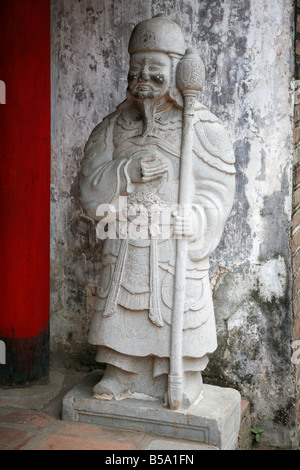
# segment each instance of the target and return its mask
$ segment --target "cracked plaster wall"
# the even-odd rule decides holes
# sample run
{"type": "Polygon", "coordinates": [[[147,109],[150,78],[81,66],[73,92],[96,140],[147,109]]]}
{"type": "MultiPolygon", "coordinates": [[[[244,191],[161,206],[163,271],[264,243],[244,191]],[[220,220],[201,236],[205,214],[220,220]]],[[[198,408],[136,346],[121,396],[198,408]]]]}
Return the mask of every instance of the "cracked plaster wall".
{"type": "Polygon", "coordinates": [[[251,403],[254,417],[274,444],[287,445],[293,440],[295,387],[293,365],[291,361],[291,340],[292,336],[290,224],[291,219],[293,136],[293,1],[269,0],[151,0],[122,0],[115,2],[104,0],[52,0],[52,144],[51,227],[51,346],[53,351],[63,348],[86,363],[93,362],[94,351],[86,342],[101,258],[101,242],[96,239],[94,223],[84,215],[78,204],[78,173],[84,145],[92,129],[125,98],[128,64],[127,44],[133,27],[139,21],[162,12],[179,23],[189,44],[197,48],[205,64],[207,83],[199,97],[224,123],[232,138],[237,162],[236,195],[233,209],[220,244],[211,258],[211,276],[218,333],[219,349],[212,355],[205,379],[212,383],[237,387],[251,403]]]}

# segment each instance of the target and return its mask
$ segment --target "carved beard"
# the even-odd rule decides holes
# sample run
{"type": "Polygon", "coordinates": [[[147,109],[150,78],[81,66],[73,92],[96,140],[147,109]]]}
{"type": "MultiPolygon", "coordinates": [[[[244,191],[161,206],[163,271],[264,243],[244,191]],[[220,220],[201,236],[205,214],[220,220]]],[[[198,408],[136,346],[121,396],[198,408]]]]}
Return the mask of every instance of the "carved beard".
{"type": "Polygon", "coordinates": [[[143,127],[142,137],[149,135],[152,133],[154,125],[154,121],[156,106],[156,100],[152,99],[137,99],[137,106],[142,118],[144,126],[143,127]]]}
{"type": "MultiPolygon", "coordinates": [[[[157,96],[158,93],[161,92],[161,88],[154,85],[156,84],[163,85],[165,81],[165,78],[163,74],[154,74],[149,77],[149,80],[142,82],[137,82],[135,87],[130,91],[132,95],[135,99],[144,124],[142,135],[142,137],[151,134],[154,126],[154,122],[155,112],[157,105],[161,100],[162,96],[157,96]],[[147,90],[139,90],[139,87],[143,86],[143,83],[151,89],[147,90]]],[[[134,74],[128,73],[128,81],[129,83],[137,78],[134,74]]],[[[166,92],[164,96],[167,94],[166,92]]]]}

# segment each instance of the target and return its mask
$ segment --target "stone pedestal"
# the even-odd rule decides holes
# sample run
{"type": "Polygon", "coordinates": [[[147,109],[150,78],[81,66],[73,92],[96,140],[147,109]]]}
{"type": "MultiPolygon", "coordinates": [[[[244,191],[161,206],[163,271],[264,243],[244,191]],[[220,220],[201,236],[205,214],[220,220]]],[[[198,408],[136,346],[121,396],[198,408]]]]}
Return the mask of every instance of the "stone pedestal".
{"type": "Polygon", "coordinates": [[[98,400],[92,397],[93,386],[101,379],[102,371],[96,370],[90,374],[79,384],[66,394],[63,400],[63,413],[61,417],[65,420],[97,424],[104,426],[133,430],[137,430],[156,435],[182,439],[194,440],[200,443],[212,445],[222,450],[232,450],[236,448],[240,425],[241,405],[240,393],[233,389],[204,385],[203,398],[195,405],[187,410],[173,411],[163,406],[161,401],[144,398],[128,398],[120,400],[98,400]]]}

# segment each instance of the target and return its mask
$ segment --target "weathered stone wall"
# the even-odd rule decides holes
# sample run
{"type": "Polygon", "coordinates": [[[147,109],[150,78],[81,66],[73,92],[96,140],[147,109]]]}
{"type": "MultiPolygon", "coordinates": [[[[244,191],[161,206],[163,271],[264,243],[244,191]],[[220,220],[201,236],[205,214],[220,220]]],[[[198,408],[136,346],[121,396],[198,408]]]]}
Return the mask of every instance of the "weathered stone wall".
{"type": "Polygon", "coordinates": [[[294,153],[293,204],[292,235],[292,252],[293,274],[293,299],[294,321],[293,341],[294,351],[293,356],[295,360],[296,370],[297,395],[296,404],[296,413],[298,429],[298,437],[300,442],[300,1],[297,0],[295,15],[296,25],[295,58],[295,84],[294,117],[295,122],[294,137],[294,144],[295,148],[294,153]]]}
{"type": "Polygon", "coordinates": [[[237,163],[236,194],[234,206],[221,242],[211,260],[211,275],[218,332],[219,349],[212,355],[205,380],[217,384],[236,387],[251,403],[255,423],[264,429],[265,440],[274,445],[291,445],[295,429],[295,367],[291,360],[293,332],[291,245],[293,134],[293,46],[294,12],[293,1],[271,0],[122,0],[115,2],[108,0],[52,0],[52,145],[51,324],[52,350],[66,349],[86,362],[92,361],[94,352],[86,342],[98,276],[102,244],[96,239],[94,223],[84,215],[78,204],[78,173],[84,145],[92,129],[125,98],[128,63],[127,44],[132,29],[138,21],[163,12],[182,27],[189,45],[196,46],[206,66],[207,83],[199,98],[223,121],[233,140],[237,163]]]}

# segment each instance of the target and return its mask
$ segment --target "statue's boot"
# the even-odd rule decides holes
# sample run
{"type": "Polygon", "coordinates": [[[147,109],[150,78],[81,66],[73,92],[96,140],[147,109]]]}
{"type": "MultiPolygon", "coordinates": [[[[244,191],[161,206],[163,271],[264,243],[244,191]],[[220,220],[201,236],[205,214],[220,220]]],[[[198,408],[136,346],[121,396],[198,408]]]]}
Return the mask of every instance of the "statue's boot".
{"type": "Polygon", "coordinates": [[[184,373],[183,382],[183,387],[182,408],[188,408],[193,405],[201,399],[203,386],[203,382],[201,372],[188,371],[184,373]]]}
{"type": "MultiPolygon", "coordinates": [[[[111,364],[107,364],[106,370],[101,381],[94,386],[93,391],[95,398],[104,399],[116,399],[120,394],[128,392],[134,393],[135,392],[163,399],[168,404],[167,379],[167,375],[165,374],[157,378],[153,379],[152,374],[152,361],[148,361],[139,359],[139,370],[135,373],[123,370],[111,364]]],[[[195,404],[201,397],[203,385],[202,375],[200,371],[185,371],[183,375],[182,396],[182,408],[186,409],[195,404]]]]}
{"type": "Polygon", "coordinates": [[[95,398],[101,398],[101,395],[103,395],[107,398],[115,398],[122,393],[127,392],[130,388],[132,381],[132,376],[136,375],[129,372],[120,369],[112,365],[107,364],[106,370],[102,379],[94,386],[93,391],[94,395],[98,396],[95,398]]]}

